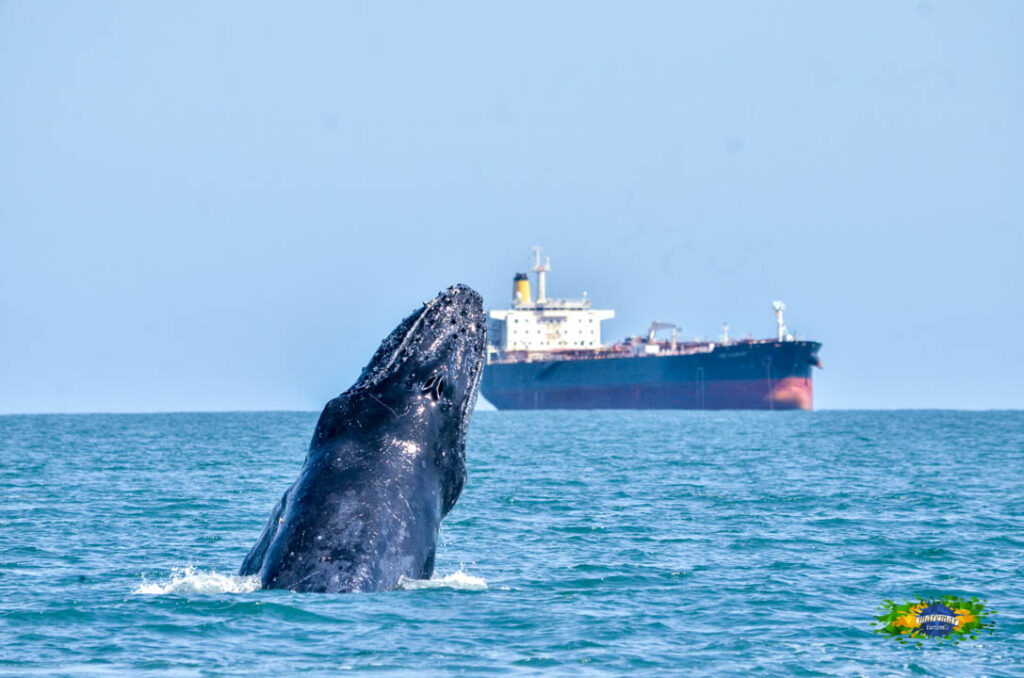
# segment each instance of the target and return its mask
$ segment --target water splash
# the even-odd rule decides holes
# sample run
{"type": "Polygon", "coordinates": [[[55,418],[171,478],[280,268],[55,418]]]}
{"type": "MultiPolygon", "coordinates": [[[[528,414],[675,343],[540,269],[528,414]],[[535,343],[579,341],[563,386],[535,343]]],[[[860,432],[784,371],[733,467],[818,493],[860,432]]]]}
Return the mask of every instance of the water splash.
{"type": "Polygon", "coordinates": [[[399,581],[399,588],[405,590],[439,589],[446,588],[464,591],[479,591],[488,589],[486,579],[467,574],[461,570],[450,574],[425,580],[421,579],[409,579],[402,576],[399,581]]]}
{"type": "Polygon", "coordinates": [[[259,589],[261,584],[258,576],[241,576],[221,574],[214,571],[199,571],[193,566],[173,568],[169,579],[152,582],[145,580],[131,593],[146,595],[190,594],[248,593],[259,589]]]}

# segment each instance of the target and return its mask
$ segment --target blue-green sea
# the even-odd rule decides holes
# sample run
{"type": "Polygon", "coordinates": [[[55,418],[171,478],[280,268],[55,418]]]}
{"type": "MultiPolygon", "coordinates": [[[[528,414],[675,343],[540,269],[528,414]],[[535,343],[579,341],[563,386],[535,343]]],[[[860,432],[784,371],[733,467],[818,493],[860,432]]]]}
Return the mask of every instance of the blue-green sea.
{"type": "Polygon", "coordinates": [[[254,581],[233,576],[282,492],[299,471],[317,413],[0,416],[0,673],[8,675],[329,676],[351,673],[390,675],[663,675],[754,676],[1024,675],[1024,420],[1022,412],[820,412],[477,412],[469,431],[467,488],[442,527],[434,580],[384,594],[324,595],[254,590],[254,581]],[[901,645],[872,631],[881,602],[944,594],[983,597],[996,612],[993,632],[968,641],[901,645]]]}

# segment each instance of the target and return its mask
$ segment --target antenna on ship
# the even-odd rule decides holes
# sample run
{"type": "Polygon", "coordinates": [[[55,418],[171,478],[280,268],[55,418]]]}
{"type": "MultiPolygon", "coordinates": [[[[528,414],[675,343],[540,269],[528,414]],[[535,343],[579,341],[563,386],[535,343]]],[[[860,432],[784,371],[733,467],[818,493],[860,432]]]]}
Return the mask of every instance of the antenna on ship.
{"type": "Polygon", "coordinates": [[[548,256],[542,265],[541,260],[542,246],[534,246],[532,249],[534,259],[532,269],[537,275],[537,281],[538,287],[536,304],[542,304],[547,301],[546,294],[546,272],[550,271],[550,259],[548,256]]]}
{"type": "Polygon", "coordinates": [[[776,316],[776,320],[778,327],[778,341],[783,342],[786,337],[786,333],[787,329],[784,324],[783,317],[783,312],[786,307],[783,301],[779,300],[775,300],[772,304],[776,316]]]}

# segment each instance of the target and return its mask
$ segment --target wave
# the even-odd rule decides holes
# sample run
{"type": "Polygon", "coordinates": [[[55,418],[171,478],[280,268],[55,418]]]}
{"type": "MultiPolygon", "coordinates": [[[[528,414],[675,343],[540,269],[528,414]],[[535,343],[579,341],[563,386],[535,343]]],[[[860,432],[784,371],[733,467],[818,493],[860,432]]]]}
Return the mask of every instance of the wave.
{"type": "Polygon", "coordinates": [[[402,576],[399,581],[399,588],[405,590],[441,589],[445,588],[464,591],[482,591],[488,588],[486,579],[467,574],[461,570],[459,570],[450,574],[425,580],[421,579],[409,579],[402,576]]]}
{"type": "MultiPolygon", "coordinates": [[[[221,574],[215,571],[202,571],[191,565],[172,568],[170,578],[150,582],[144,577],[142,583],[130,592],[137,595],[200,594],[247,593],[260,589],[261,583],[258,576],[242,576],[221,574]]],[[[425,580],[400,577],[398,588],[402,590],[447,589],[466,591],[479,591],[488,589],[486,580],[459,570],[450,574],[425,580]]]]}
{"type": "Polygon", "coordinates": [[[142,583],[131,593],[145,595],[247,593],[260,589],[261,583],[258,576],[242,576],[221,574],[214,571],[199,571],[193,566],[173,567],[170,578],[149,583],[144,577],[142,583]]]}

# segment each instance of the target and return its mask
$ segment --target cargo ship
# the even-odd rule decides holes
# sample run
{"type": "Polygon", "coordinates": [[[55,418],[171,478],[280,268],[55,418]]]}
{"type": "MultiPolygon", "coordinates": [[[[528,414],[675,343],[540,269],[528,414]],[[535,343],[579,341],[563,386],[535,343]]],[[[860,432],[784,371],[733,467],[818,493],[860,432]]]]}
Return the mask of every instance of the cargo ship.
{"type": "Polygon", "coordinates": [[[546,295],[546,276],[550,269],[550,259],[541,262],[541,248],[534,248],[532,270],[536,275],[537,295],[534,300],[529,277],[523,272],[514,274],[511,308],[489,311],[487,362],[482,378],[481,394],[498,409],[709,409],[813,410],[812,369],[822,367],[818,354],[822,344],[797,338],[788,331],[783,320],[784,303],[773,301],[777,331],[776,337],[760,339],[730,339],[727,324],[718,340],[680,340],[676,324],[653,321],[646,334],[603,345],[600,323],[615,317],[613,309],[594,309],[585,292],[581,299],[549,299],[546,295]],[[671,331],[667,338],[658,332],[671,331]]]}

